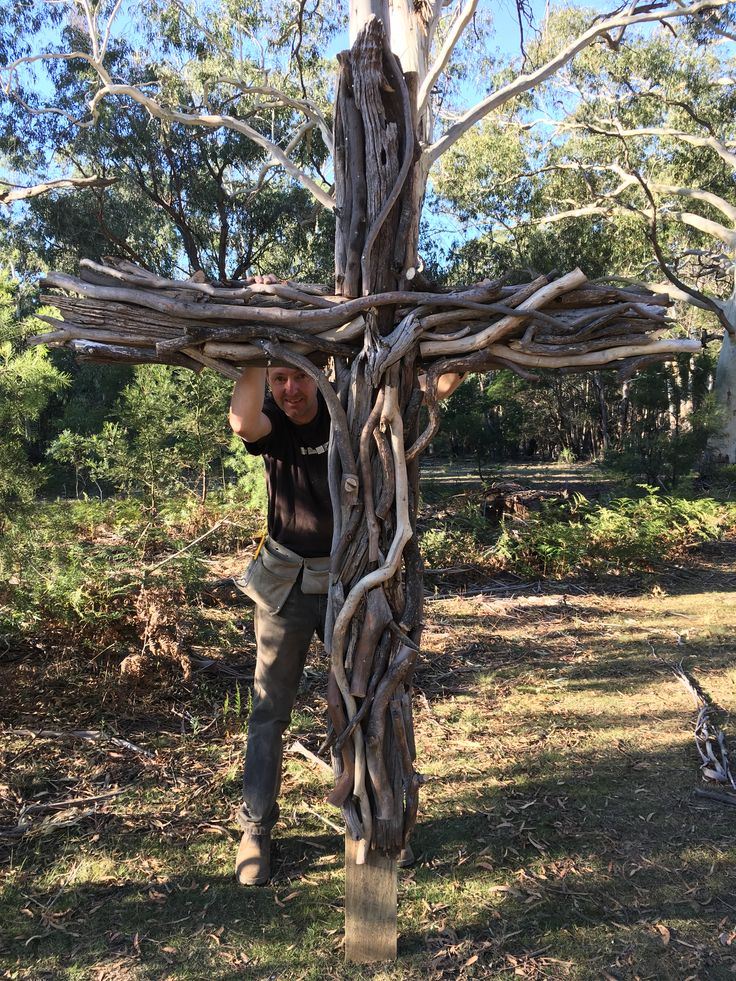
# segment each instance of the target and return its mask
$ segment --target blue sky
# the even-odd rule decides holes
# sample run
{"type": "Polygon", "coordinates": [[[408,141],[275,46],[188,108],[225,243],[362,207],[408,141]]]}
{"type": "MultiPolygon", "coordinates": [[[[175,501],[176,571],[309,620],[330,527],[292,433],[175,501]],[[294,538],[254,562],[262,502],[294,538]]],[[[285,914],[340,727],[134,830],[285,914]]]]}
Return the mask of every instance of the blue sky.
{"type": "MultiPolygon", "coordinates": [[[[479,17],[492,13],[494,31],[491,47],[502,59],[519,55],[519,28],[515,3],[511,0],[481,0],[479,7],[479,17]]],[[[432,234],[442,251],[446,251],[453,241],[466,239],[475,233],[444,217],[438,219],[427,212],[432,234]]],[[[140,17],[141,7],[136,5],[123,5],[116,21],[114,34],[130,38],[136,34],[136,15],[140,17]]],[[[468,82],[461,86],[459,94],[461,101],[467,108],[485,94],[484,88],[476,83],[468,82]]],[[[545,0],[529,0],[535,23],[539,26],[544,18],[546,7],[545,0]]],[[[348,41],[345,35],[338,38],[330,45],[330,54],[347,46],[348,41]]],[[[38,51],[54,38],[38,37],[38,51]]],[[[38,68],[39,90],[47,88],[43,81],[43,69],[38,68]]],[[[525,23],[524,32],[527,39],[531,37],[532,29],[525,23]]],[[[19,175],[4,174],[8,179],[22,182],[19,175]]],[[[55,173],[52,163],[50,176],[63,176],[55,173]]],[[[201,10],[210,4],[200,5],[201,10]]]]}

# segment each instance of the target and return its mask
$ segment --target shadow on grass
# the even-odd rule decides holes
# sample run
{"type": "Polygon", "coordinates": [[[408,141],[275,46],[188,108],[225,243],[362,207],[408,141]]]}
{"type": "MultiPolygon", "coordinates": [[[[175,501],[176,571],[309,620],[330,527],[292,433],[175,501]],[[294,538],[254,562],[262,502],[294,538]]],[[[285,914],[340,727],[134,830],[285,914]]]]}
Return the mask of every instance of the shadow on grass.
{"type": "MultiPolygon", "coordinates": [[[[664,687],[654,716],[651,702],[639,713],[635,698],[671,679],[648,645],[674,661],[684,653],[712,672],[732,665],[728,610],[699,624],[696,638],[683,640],[685,606],[644,608],[638,599],[575,595],[551,583],[550,590],[481,601],[473,612],[428,613],[427,643],[442,647],[425,658],[416,673],[418,726],[432,753],[417,765],[442,774],[424,788],[415,844],[420,864],[400,878],[400,964],[390,977],[530,977],[712,979],[732,977],[736,969],[733,810],[692,800],[698,768],[686,708],[678,708],[664,687]]],[[[223,823],[239,792],[240,747],[220,726],[224,696],[234,688],[233,680],[217,676],[138,695],[114,684],[101,657],[91,663],[51,654],[14,666],[15,691],[4,692],[11,726],[105,729],[159,751],[156,766],[111,745],[32,741],[8,755],[10,804],[66,797],[79,784],[84,793],[108,783],[129,786],[114,813],[96,813],[72,827],[13,843],[0,911],[2,969],[23,979],[107,979],[362,978],[372,974],[342,964],[339,942],[343,924],[342,841],[296,813],[302,801],[322,804],[316,783],[297,782],[287,796],[271,887],[243,891],[230,875],[238,834],[223,823]],[[195,715],[206,728],[200,736],[186,729],[195,715]]],[[[324,692],[324,653],[314,652],[297,710],[317,712],[324,692]]],[[[315,749],[319,733],[307,728],[297,736],[315,749]]],[[[727,580],[735,567],[730,558],[716,571],[727,580]]],[[[709,584],[692,581],[687,590],[707,593],[709,584]]]]}
{"type": "MultiPolygon", "coordinates": [[[[734,847],[731,814],[696,808],[689,796],[693,774],[682,745],[675,742],[655,752],[640,751],[635,761],[576,750],[575,759],[517,762],[516,767],[480,766],[475,773],[448,773],[441,783],[445,797],[435,800],[432,785],[425,789],[426,811],[413,839],[420,863],[400,879],[400,956],[409,976],[431,976],[438,964],[452,976],[473,956],[490,972],[522,963],[573,960],[591,979],[607,969],[614,977],[727,978],[736,960],[722,937],[734,924],[734,847]]],[[[122,870],[107,882],[81,882],[41,887],[28,875],[6,890],[4,901],[5,966],[38,964],[25,978],[65,977],[66,966],[73,965],[78,977],[95,977],[91,970],[115,961],[119,978],[360,977],[341,965],[339,938],[343,922],[341,839],[337,835],[306,832],[287,821],[275,852],[273,885],[246,891],[235,884],[229,870],[237,837],[212,844],[193,836],[187,822],[165,842],[110,818],[97,834],[99,845],[81,829],[53,841],[30,842],[18,849],[14,861],[41,870],[78,851],[86,856],[106,842],[121,870],[133,859],[159,868],[147,881],[122,870]],[[121,962],[138,972],[125,975],[121,962]]]]}

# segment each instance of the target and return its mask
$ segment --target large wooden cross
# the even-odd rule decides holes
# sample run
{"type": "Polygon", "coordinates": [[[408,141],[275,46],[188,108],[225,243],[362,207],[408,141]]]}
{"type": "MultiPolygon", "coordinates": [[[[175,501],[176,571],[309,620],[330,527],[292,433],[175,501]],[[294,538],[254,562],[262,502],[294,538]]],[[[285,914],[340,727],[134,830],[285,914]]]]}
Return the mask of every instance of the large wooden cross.
{"type": "Polygon", "coordinates": [[[388,44],[380,19],[365,22],[350,51],[342,52],[335,117],[336,242],[334,291],[303,284],[209,284],[199,275],[185,282],[168,281],[127,263],[82,263],[81,279],[52,273],[45,284],[65,292],[46,297],[62,310],[63,320],[48,318],[54,330],[36,340],[69,345],[83,360],[174,363],[200,370],[204,364],[237,379],[241,365],[273,361],[303,368],[316,379],[331,412],[332,432],[328,462],[334,521],[326,645],[331,660],[328,699],[336,782],[329,799],[343,810],[346,827],[346,957],[353,961],[386,960],[396,957],[396,856],[409,839],[416,819],[421,779],[415,768],[411,689],[422,633],[422,566],[416,532],[419,457],[437,429],[436,382],[443,373],[506,366],[524,375],[540,366],[579,371],[615,365],[622,373],[700,346],[696,341],[660,341],[649,336],[665,325],[666,296],[588,286],[581,271],[514,287],[497,280],[454,291],[417,290],[420,266],[416,243],[427,174],[417,149],[425,122],[417,114],[417,75],[405,72],[388,44]],[[334,361],[334,386],[316,364],[328,356],[334,361]],[[430,421],[422,429],[420,409],[425,397],[430,421]],[[420,366],[426,373],[425,395],[417,383],[420,366]]]}

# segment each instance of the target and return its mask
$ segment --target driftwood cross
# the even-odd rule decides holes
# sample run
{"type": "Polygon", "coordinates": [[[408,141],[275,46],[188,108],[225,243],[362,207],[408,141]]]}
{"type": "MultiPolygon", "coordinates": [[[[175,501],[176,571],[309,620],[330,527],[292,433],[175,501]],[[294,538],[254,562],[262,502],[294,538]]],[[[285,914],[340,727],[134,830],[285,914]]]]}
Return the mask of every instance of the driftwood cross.
{"type": "Polygon", "coordinates": [[[342,52],[334,128],[336,212],[335,283],[330,288],[292,282],[211,284],[199,274],[184,282],[165,280],[127,262],[82,263],[80,278],[51,273],[44,282],[60,292],[47,296],[64,318],[48,318],[53,330],[35,340],[71,346],[82,360],[169,363],[201,370],[204,364],[236,379],[243,365],[279,362],[302,368],[317,380],[333,420],[328,464],[334,521],[326,645],[331,661],[328,701],[336,782],[329,799],[342,808],[346,826],[346,956],[352,960],[381,960],[396,955],[396,857],[415,824],[421,779],[416,771],[410,688],[422,635],[422,566],[416,533],[419,458],[439,426],[436,381],[443,373],[507,367],[527,377],[544,367],[568,371],[615,367],[624,375],[680,352],[698,350],[700,342],[657,340],[654,334],[666,325],[667,297],[588,284],[582,271],[512,287],[502,280],[451,290],[416,289],[421,279],[417,242],[426,175],[419,166],[416,75],[405,73],[386,42],[380,19],[366,23],[350,51],[342,52]],[[426,372],[427,424],[420,423],[423,396],[417,380],[420,367],[426,372]],[[335,370],[332,385],[318,365],[329,358],[335,370]]]}

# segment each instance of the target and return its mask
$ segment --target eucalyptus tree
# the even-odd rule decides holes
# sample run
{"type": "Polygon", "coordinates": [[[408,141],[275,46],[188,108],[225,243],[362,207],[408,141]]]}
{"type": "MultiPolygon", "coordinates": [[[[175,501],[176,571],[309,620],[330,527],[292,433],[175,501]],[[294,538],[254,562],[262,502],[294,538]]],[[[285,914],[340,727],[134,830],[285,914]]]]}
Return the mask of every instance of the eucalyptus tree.
{"type": "MultiPolygon", "coordinates": [[[[710,447],[721,460],[736,462],[736,152],[736,95],[734,33],[731,5],[707,30],[697,19],[635,39],[625,39],[613,49],[589,49],[538,95],[536,110],[518,124],[530,137],[532,150],[517,171],[528,191],[527,219],[553,229],[594,227],[608,230],[600,238],[612,264],[604,275],[616,274],[676,297],[692,311],[686,318],[692,327],[722,340],[715,378],[715,395],[721,411],[721,433],[711,439],[710,447]]],[[[569,35],[571,27],[563,17],[555,27],[569,35]]]]}
{"type": "MultiPolygon", "coordinates": [[[[6,44],[2,80],[6,95],[21,101],[33,121],[33,150],[37,163],[61,144],[60,133],[84,129],[91,144],[109,132],[108,163],[100,177],[111,177],[126,157],[125,143],[147,141],[150,120],[159,121],[164,139],[160,147],[128,153],[127,169],[149,188],[163,213],[196,211],[196,190],[177,203],[175,190],[156,196],[158,156],[182,157],[182,170],[189,171],[187,155],[216,175],[214,199],[230,195],[248,142],[266,155],[255,175],[244,176],[252,204],[273,177],[275,166],[303,187],[329,212],[336,208],[335,187],[341,180],[324,158],[334,148],[330,105],[335,81],[326,70],[327,52],[347,20],[338,0],[327,0],[308,11],[303,3],[254,3],[245,8],[215,1],[190,8],[176,0],[139,7],[132,3],[95,4],[88,0],[58,4],[35,0],[27,29],[12,20],[15,15],[6,11],[6,34],[14,33],[14,44],[6,44]],[[201,145],[201,132],[210,133],[206,148],[201,145]],[[233,141],[241,158],[233,162],[233,141]]],[[[479,0],[460,5],[441,3],[413,4],[403,0],[356,0],[350,12],[351,42],[372,14],[386,23],[389,42],[415,87],[411,100],[418,140],[416,158],[411,163],[411,215],[406,262],[394,279],[415,267],[419,216],[430,169],[462,136],[491,114],[505,127],[503,107],[533,90],[600,40],[620,44],[625,29],[659,21],[670,23],[686,15],[711,21],[726,0],[696,0],[687,4],[653,3],[601,15],[573,8],[567,20],[571,28],[537,46],[534,63],[504,64],[504,74],[494,71],[460,86],[457,54],[467,55],[473,26],[484,10],[479,0]],[[481,96],[474,105],[466,105],[469,91],[481,96]]],[[[77,161],[72,147],[64,163],[69,172],[96,156],[80,149],[77,161]]],[[[202,259],[182,228],[185,254],[193,270],[202,259]]],[[[223,243],[213,268],[223,275],[223,243]]]]}
{"type": "MultiPolygon", "coordinates": [[[[147,108],[127,98],[101,105],[92,115],[86,105],[96,83],[91,58],[101,57],[112,78],[125,80],[192,114],[206,106],[215,115],[232,110],[249,133],[267,133],[269,140],[290,140],[294,126],[300,132],[295,155],[318,171],[324,164],[325,146],[318,133],[301,127],[292,107],[265,99],[252,104],[224,84],[208,90],[213,76],[247,88],[249,79],[262,81],[263,60],[251,35],[271,22],[270,58],[297,46],[286,25],[270,13],[270,5],[250,6],[246,13],[226,6],[201,11],[203,24],[192,23],[176,4],[146,5],[145,13],[100,5],[61,5],[37,2],[21,14],[7,5],[0,14],[0,64],[8,65],[24,58],[28,73],[9,72],[4,78],[7,99],[0,101],[0,165],[5,172],[4,188],[0,183],[0,203],[31,202],[22,215],[52,264],[63,268],[67,252],[96,259],[107,250],[169,275],[179,266],[220,279],[241,277],[252,264],[278,265],[303,255],[305,279],[314,275],[331,251],[332,226],[311,205],[306,193],[272,167],[263,147],[236,130],[183,127],[151,116],[147,108]],[[54,58],[37,59],[38,35],[52,42],[54,58]],[[71,187],[83,192],[76,198],[62,192],[71,187]]],[[[301,79],[319,102],[320,64],[312,42],[318,33],[322,44],[335,28],[326,18],[317,18],[302,35],[298,52],[301,79]]]]}

